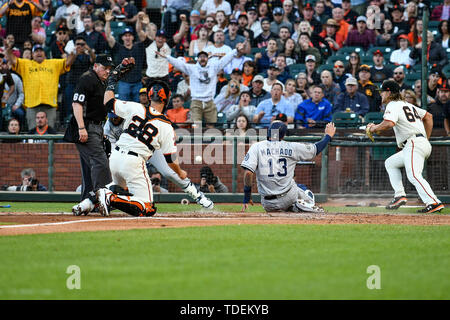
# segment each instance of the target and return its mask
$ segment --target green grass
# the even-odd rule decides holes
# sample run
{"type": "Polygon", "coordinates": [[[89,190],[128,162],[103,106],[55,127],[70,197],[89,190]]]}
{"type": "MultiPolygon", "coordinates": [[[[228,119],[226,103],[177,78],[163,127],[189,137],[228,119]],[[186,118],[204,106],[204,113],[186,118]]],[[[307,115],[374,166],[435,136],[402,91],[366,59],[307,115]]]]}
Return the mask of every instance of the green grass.
{"type": "Polygon", "coordinates": [[[450,299],[450,267],[449,241],[450,226],[332,225],[240,225],[234,226],[198,227],[161,229],[12,236],[0,237],[0,299],[240,299],[450,299]],[[370,290],[366,287],[367,267],[375,264],[381,268],[381,290],[370,290]],[[81,290],[66,289],[67,268],[72,265],[80,266],[81,273],[81,290]]]}

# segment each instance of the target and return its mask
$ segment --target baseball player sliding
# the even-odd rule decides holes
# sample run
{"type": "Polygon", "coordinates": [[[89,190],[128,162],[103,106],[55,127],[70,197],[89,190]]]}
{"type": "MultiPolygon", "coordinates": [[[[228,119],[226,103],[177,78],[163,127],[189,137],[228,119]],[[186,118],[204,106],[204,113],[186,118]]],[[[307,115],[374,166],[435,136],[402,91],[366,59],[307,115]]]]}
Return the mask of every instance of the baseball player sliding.
{"type": "Polygon", "coordinates": [[[422,172],[424,165],[424,161],[430,156],[432,148],[428,140],[431,135],[433,127],[433,118],[431,114],[424,110],[404,101],[400,93],[400,86],[394,81],[388,80],[382,83],[381,89],[382,103],[387,104],[383,122],[377,125],[370,123],[367,125],[369,132],[378,134],[389,129],[393,128],[395,135],[397,144],[402,150],[388,158],[385,162],[385,166],[389,176],[390,182],[395,192],[394,198],[386,207],[386,209],[397,209],[407,202],[405,191],[402,182],[401,168],[404,167],[406,171],[408,179],[415,187],[421,199],[426,206],[418,211],[421,213],[432,213],[441,211],[444,206],[434,193],[429,184],[422,176],[422,172]]]}
{"type": "Polygon", "coordinates": [[[120,78],[134,67],[134,58],[125,58],[120,65],[116,67],[107,80],[107,86],[104,97],[104,103],[109,111],[124,119],[124,131],[120,136],[110,157],[110,166],[113,184],[121,187],[114,189],[124,190],[128,188],[128,192],[113,192],[109,189],[103,188],[97,190],[96,195],[99,202],[99,210],[102,215],[108,216],[110,206],[134,216],[152,216],[157,212],[153,202],[153,193],[150,178],[147,171],[146,162],[153,154],[155,150],[160,149],[170,168],[183,180],[187,178],[186,172],[180,168],[176,156],[175,134],[171,122],[162,114],[170,98],[170,90],[164,82],[156,81],[147,89],[150,104],[146,109],[139,103],[118,100],[114,98],[115,87],[120,78]]]}
{"type": "Polygon", "coordinates": [[[253,176],[256,172],[256,178],[258,190],[261,196],[261,203],[265,210],[269,212],[278,211],[301,212],[308,212],[319,213],[324,212],[323,208],[315,205],[314,194],[303,185],[297,185],[294,179],[294,172],[297,162],[302,161],[311,160],[317,156],[328,144],[335,133],[336,129],[333,123],[327,123],[325,130],[325,137],[320,141],[316,143],[302,143],[282,141],[287,132],[287,127],[282,121],[273,121],[269,128],[267,135],[267,140],[256,143],[251,146],[240,166],[245,169],[244,178],[244,189],[243,212],[247,209],[249,204],[253,205],[251,198],[251,193],[253,176]]]}

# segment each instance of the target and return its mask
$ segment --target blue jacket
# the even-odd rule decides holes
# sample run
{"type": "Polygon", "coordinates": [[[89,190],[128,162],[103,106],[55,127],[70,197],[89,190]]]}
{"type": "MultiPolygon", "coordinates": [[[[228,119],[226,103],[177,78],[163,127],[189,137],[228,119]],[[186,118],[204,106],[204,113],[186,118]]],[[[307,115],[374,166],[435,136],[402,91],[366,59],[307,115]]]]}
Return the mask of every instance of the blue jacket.
{"type": "Polygon", "coordinates": [[[332,121],[332,105],[327,99],[323,98],[319,103],[315,103],[310,99],[305,100],[298,105],[294,118],[295,122],[300,122],[301,126],[302,125],[308,128],[307,119],[311,119],[317,122],[321,121],[328,122],[332,121]]]}
{"type": "Polygon", "coordinates": [[[369,110],[369,103],[367,97],[363,94],[359,92],[356,92],[352,99],[346,91],[340,94],[336,97],[333,109],[333,113],[336,112],[345,112],[346,108],[350,108],[350,110],[359,115],[364,116],[369,110]]]}

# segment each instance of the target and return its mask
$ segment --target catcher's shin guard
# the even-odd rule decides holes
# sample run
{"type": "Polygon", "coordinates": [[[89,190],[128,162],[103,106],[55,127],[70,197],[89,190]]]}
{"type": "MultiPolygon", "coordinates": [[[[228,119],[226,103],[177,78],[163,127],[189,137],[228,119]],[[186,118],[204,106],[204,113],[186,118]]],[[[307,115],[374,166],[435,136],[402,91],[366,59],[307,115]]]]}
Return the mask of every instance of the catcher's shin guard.
{"type": "Polygon", "coordinates": [[[145,217],[153,216],[156,212],[156,208],[153,203],[146,203],[139,200],[133,199],[129,196],[121,196],[113,194],[110,199],[110,204],[112,207],[120,210],[134,216],[147,216],[145,217]]]}

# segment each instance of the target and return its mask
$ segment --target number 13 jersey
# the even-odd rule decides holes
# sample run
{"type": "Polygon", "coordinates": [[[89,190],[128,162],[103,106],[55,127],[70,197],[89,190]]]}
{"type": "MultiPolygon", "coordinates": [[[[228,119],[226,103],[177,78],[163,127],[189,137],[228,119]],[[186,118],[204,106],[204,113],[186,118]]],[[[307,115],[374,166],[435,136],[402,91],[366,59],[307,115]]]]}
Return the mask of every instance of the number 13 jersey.
{"type": "Polygon", "coordinates": [[[421,134],[425,137],[427,137],[425,129],[422,120],[427,112],[426,110],[419,108],[405,101],[391,101],[386,107],[384,115],[384,120],[390,121],[396,124],[393,128],[396,138],[397,145],[401,148],[403,148],[403,142],[412,136],[416,134],[421,134]]]}
{"type": "Polygon", "coordinates": [[[119,148],[126,150],[135,152],[144,157],[147,161],[152,155],[154,150],[160,149],[165,156],[169,156],[177,152],[175,140],[175,133],[170,120],[165,116],[151,107],[145,108],[142,104],[134,102],[124,101],[116,99],[114,103],[113,113],[124,119],[124,130],[116,144],[119,148]]]}

